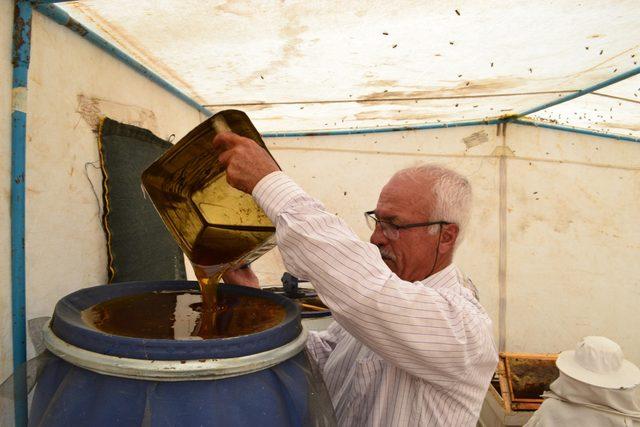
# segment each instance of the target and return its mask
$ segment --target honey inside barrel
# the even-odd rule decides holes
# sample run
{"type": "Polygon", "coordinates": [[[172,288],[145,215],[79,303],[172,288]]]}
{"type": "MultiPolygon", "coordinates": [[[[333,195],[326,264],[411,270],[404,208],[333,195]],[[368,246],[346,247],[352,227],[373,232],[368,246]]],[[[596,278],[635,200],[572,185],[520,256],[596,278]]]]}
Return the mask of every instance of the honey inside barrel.
{"type": "Polygon", "coordinates": [[[203,339],[228,338],[260,332],[279,324],[285,319],[286,311],[284,307],[268,299],[243,295],[231,295],[220,293],[215,310],[204,310],[200,293],[187,291],[160,291],[116,298],[93,306],[82,311],[82,315],[84,322],[100,331],[115,335],[139,338],[188,340],[203,339]]]}

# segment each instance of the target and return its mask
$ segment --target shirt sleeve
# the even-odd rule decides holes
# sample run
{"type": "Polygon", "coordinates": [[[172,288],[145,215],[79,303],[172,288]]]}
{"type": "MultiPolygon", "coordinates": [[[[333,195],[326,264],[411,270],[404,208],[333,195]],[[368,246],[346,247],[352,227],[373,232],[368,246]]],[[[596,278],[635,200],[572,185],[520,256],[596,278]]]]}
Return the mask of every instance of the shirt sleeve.
{"type": "Polygon", "coordinates": [[[343,334],[343,331],[337,322],[332,322],[326,330],[322,331],[310,331],[306,346],[309,352],[320,368],[323,372],[327,359],[336,346],[343,334]]]}
{"type": "Polygon", "coordinates": [[[261,180],[253,191],[253,196],[276,226],[276,238],[287,270],[297,277],[310,281],[337,321],[344,329],[388,362],[417,376],[437,382],[464,381],[469,372],[469,367],[483,362],[495,366],[496,358],[493,341],[487,328],[486,315],[477,305],[466,299],[458,292],[437,291],[419,282],[413,283],[401,280],[384,263],[376,246],[362,241],[341,219],[325,210],[321,203],[311,197],[282,172],[274,172],[261,180]]]}

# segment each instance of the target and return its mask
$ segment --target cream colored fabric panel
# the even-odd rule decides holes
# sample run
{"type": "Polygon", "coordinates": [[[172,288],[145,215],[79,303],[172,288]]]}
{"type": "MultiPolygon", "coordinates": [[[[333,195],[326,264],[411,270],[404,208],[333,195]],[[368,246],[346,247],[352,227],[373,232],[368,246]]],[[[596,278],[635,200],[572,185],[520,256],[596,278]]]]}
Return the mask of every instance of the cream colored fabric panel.
{"type": "Polygon", "coordinates": [[[533,114],[529,117],[535,120],[550,122],[557,124],[586,129],[597,132],[640,138],[640,100],[633,95],[640,96],[640,77],[635,77],[625,84],[637,84],[635,93],[629,93],[629,101],[615,97],[605,97],[593,94],[587,95],[533,114]]]}
{"type": "Polygon", "coordinates": [[[572,348],[585,335],[604,335],[619,343],[631,361],[640,364],[640,341],[636,325],[640,325],[640,265],[640,227],[637,220],[640,207],[640,144],[511,125],[507,132],[507,143],[517,155],[525,158],[508,160],[508,221],[507,334],[507,350],[518,352],[555,352],[572,348]]]}
{"type": "Polygon", "coordinates": [[[11,314],[11,224],[10,220],[11,178],[11,111],[12,63],[13,0],[0,0],[0,74],[2,81],[0,85],[0,350],[0,384],[12,371],[12,355],[10,350],[12,341],[11,314]]]}
{"type": "Polygon", "coordinates": [[[101,175],[89,163],[98,161],[95,127],[99,115],[107,115],[116,120],[148,128],[163,139],[174,133],[178,139],[199,122],[198,112],[67,29],[34,12],[32,59],[30,72],[27,165],[27,232],[26,239],[27,273],[27,318],[51,315],[56,301],[73,290],[106,282],[106,245],[100,219],[100,208],[96,199],[101,197],[101,175]]]}
{"type": "MultiPolygon", "coordinates": [[[[133,4],[127,0],[85,0],[60,4],[67,12],[191,95],[216,109],[223,105],[261,104],[258,116],[264,130],[298,130],[346,128],[358,126],[398,126],[411,122],[434,123],[486,118],[524,111],[541,105],[540,94],[557,98],[556,92],[581,90],[637,67],[640,11],[635,0],[585,0],[580,3],[513,1],[506,5],[499,0],[442,2],[408,0],[331,1],[317,2],[295,0],[284,3],[255,0],[140,0],[133,4]],[[398,105],[401,100],[444,99],[442,108],[434,108],[432,102],[398,105]],[[492,95],[519,94],[497,101],[492,95]]],[[[595,120],[592,110],[585,110],[595,120]]],[[[629,124],[638,127],[638,120],[629,124]]]]}
{"type": "Polygon", "coordinates": [[[614,139],[582,135],[571,132],[558,131],[550,129],[539,129],[521,125],[509,124],[507,128],[507,138],[508,142],[517,157],[528,160],[537,160],[545,162],[556,162],[560,168],[560,161],[565,162],[592,165],[600,167],[631,168],[636,169],[640,168],[639,143],[619,141],[614,139]]]}
{"type": "Polygon", "coordinates": [[[637,12],[634,1],[587,0],[579,6],[560,3],[539,5],[528,2],[515,2],[505,9],[499,1],[461,1],[456,4],[405,0],[391,4],[378,0],[363,2],[317,2],[293,1],[286,4],[248,0],[230,2],[189,0],[140,1],[134,6],[124,0],[106,2],[86,0],[64,4],[67,11],[169,76],[177,78],[207,101],[236,103],[249,100],[268,102],[343,98],[349,94],[358,98],[400,90],[453,89],[460,83],[488,80],[492,85],[473,88],[480,93],[504,93],[517,88],[529,91],[582,88],[584,81],[595,76],[602,81],[619,64],[619,69],[629,61],[621,55],[639,32],[635,23],[637,12]],[[567,16],[572,18],[572,32],[566,32],[567,16]]]}
{"type": "MultiPolygon", "coordinates": [[[[493,320],[496,341],[498,326],[498,212],[498,177],[497,160],[491,156],[497,142],[495,126],[340,136],[325,136],[283,139],[273,138],[266,141],[272,153],[283,169],[310,194],[322,201],[328,210],[342,217],[362,239],[368,240],[371,233],[364,220],[363,212],[375,208],[377,197],[382,187],[395,171],[422,162],[435,162],[459,171],[470,179],[474,192],[474,207],[466,238],[459,247],[455,260],[464,272],[470,276],[479,289],[482,303],[493,320]]],[[[272,252],[254,263],[254,269],[258,274],[263,286],[279,284],[284,268],[277,252],[272,252]]]]}

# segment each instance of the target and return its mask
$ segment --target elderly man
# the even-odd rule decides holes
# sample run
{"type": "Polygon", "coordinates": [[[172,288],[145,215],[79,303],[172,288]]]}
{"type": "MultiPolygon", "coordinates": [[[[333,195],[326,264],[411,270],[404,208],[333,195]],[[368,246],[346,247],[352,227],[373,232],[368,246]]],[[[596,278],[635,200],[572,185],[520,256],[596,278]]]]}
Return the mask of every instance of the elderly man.
{"type": "Polygon", "coordinates": [[[395,174],[382,190],[375,210],[365,213],[373,231],[369,244],[361,241],[342,220],[326,211],[322,204],[308,195],[279,169],[268,154],[252,141],[230,133],[222,133],[214,139],[213,145],[224,150],[219,159],[226,167],[228,183],[252,195],[276,226],[277,242],[287,269],[296,276],[310,281],[333,314],[335,321],[326,331],[311,334],[307,347],[321,368],[340,425],[395,426],[475,426],[484,396],[497,363],[497,356],[491,333],[491,321],[466,285],[460,271],[452,262],[455,246],[469,215],[471,192],[469,182],[456,173],[442,167],[426,166],[405,170],[395,174]]]}

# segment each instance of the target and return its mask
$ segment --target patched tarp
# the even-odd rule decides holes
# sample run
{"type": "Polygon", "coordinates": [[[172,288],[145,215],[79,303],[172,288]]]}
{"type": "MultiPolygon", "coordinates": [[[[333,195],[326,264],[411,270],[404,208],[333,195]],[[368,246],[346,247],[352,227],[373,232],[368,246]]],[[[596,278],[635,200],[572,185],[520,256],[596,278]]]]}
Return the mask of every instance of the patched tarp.
{"type": "MultiPolygon", "coordinates": [[[[387,1],[377,0],[358,1],[158,0],[86,0],[61,3],[68,13],[214,112],[231,107],[246,111],[261,132],[396,127],[421,124],[456,123],[518,115],[637,69],[640,56],[640,9],[636,0],[528,1],[469,0],[433,2],[410,0],[387,1]]],[[[528,119],[627,136],[640,137],[640,77],[634,77],[573,101],[529,115],[528,119]]]]}

